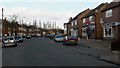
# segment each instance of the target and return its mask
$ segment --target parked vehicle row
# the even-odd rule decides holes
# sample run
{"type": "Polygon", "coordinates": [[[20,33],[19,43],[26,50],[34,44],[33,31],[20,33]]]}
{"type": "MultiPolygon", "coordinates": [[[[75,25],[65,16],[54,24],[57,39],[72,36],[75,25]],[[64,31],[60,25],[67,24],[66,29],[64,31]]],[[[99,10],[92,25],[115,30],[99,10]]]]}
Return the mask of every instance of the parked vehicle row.
{"type": "Polygon", "coordinates": [[[6,36],[8,37],[3,37],[2,41],[3,43],[2,47],[11,46],[17,46],[17,39],[16,41],[14,36],[6,36]]]}
{"type": "Polygon", "coordinates": [[[7,36],[1,37],[1,39],[3,43],[2,47],[13,46],[17,46],[17,43],[22,43],[23,42],[23,38],[27,39],[31,39],[33,37],[42,37],[42,34],[32,35],[34,34],[26,34],[28,35],[18,36],[7,36]]]}
{"type": "Polygon", "coordinates": [[[68,36],[58,35],[50,34],[46,34],[46,38],[49,38],[54,40],[54,42],[62,42],[64,46],[65,45],[69,45],[69,44],[73,45],[77,45],[78,43],[78,37],[76,36],[68,36]]]}

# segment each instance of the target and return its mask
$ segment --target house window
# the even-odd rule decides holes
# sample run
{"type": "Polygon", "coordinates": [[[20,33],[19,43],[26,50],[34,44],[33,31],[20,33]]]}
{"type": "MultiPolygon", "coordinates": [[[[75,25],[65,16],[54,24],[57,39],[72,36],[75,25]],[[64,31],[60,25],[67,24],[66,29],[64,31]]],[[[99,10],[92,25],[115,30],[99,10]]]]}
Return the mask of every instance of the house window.
{"type": "Polygon", "coordinates": [[[74,26],[74,22],[72,20],[71,25],[74,26]]]}
{"type": "Polygon", "coordinates": [[[67,25],[65,25],[65,28],[67,28],[67,25]]]}
{"type": "Polygon", "coordinates": [[[75,21],[75,25],[77,25],[77,21],[75,21]]]}
{"type": "Polygon", "coordinates": [[[93,20],[93,16],[90,16],[89,19],[90,22],[94,21],[93,20]]]}
{"type": "Polygon", "coordinates": [[[86,19],[84,17],[83,22],[84,24],[86,19]]]}
{"type": "Polygon", "coordinates": [[[112,17],[112,8],[111,10],[107,10],[106,13],[106,18],[111,17],[112,17]]]}

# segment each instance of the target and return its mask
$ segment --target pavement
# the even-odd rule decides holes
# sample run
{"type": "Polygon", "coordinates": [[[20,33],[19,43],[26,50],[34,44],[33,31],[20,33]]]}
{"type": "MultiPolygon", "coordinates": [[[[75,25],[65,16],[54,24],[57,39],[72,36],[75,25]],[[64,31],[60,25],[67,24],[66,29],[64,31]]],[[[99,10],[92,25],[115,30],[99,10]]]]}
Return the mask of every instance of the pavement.
{"type": "Polygon", "coordinates": [[[88,39],[88,40],[85,38],[81,38],[79,42],[79,45],[82,46],[87,47],[87,49],[83,49],[81,50],[80,48],[79,53],[83,53],[93,56],[97,58],[99,58],[99,60],[101,60],[115,64],[120,65],[120,58],[119,60],[120,56],[120,51],[111,51],[111,41],[110,40],[98,39],[88,39]]]}

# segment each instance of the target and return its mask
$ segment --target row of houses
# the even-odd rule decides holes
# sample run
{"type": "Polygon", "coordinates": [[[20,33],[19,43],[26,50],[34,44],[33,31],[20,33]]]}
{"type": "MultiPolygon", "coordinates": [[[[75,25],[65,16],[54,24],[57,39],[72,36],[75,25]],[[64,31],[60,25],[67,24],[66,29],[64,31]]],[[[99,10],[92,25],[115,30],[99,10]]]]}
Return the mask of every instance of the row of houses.
{"type": "Polygon", "coordinates": [[[120,38],[119,36],[120,34],[119,26],[120,26],[120,1],[119,2],[103,3],[100,4],[100,5],[93,9],[89,9],[89,8],[81,12],[74,17],[75,18],[70,17],[69,22],[65,23],[64,24],[64,34],[67,35],[76,36],[83,37],[94,38],[98,39],[105,38],[120,38]]]}
{"type": "Polygon", "coordinates": [[[4,22],[4,27],[2,24],[2,19],[0,19],[0,36],[14,36],[18,35],[19,36],[25,36],[27,34],[32,34],[36,35],[41,34],[43,30],[41,29],[43,28],[36,28],[31,25],[32,26],[28,26],[24,24],[23,25],[15,24],[17,25],[13,25],[7,24],[9,23],[4,20],[3,24],[4,22]],[[10,27],[11,25],[11,29],[10,27]]]}

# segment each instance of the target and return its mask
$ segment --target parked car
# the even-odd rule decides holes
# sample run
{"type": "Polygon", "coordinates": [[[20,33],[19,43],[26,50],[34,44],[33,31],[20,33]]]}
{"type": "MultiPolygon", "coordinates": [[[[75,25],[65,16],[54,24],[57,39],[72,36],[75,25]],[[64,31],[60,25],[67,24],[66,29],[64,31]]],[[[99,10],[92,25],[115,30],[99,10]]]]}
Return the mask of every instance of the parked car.
{"type": "Polygon", "coordinates": [[[56,42],[62,42],[64,40],[64,36],[60,35],[55,35],[54,40],[56,42]]]}
{"type": "Polygon", "coordinates": [[[17,42],[23,42],[23,38],[20,36],[16,36],[14,37],[17,42]]]}
{"type": "Polygon", "coordinates": [[[63,41],[63,45],[74,44],[78,45],[76,44],[78,44],[78,40],[77,36],[66,36],[63,41]]]}
{"type": "Polygon", "coordinates": [[[27,37],[23,35],[22,38],[26,38],[27,37]]]}
{"type": "Polygon", "coordinates": [[[37,37],[42,37],[42,34],[40,33],[41,34],[37,34],[37,37]]]}
{"type": "Polygon", "coordinates": [[[3,37],[3,46],[2,44],[3,47],[10,46],[17,46],[17,42],[13,36],[9,36],[7,37],[3,37]]]}
{"type": "Polygon", "coordinates": [[[50,34],[46,34],[46,38],[50,38],[50,34]]]}
{"type": "Polygon", "coordinates": [[[53,34],[51,34],[50,37],[50,39],[54,39],[55,35],[53,34]]]}
{"type": "Polygon", "coordinates": [[[32,36],[29,34],[27,34],[26,37],[26,39],[31,39],[32,36]]]}

